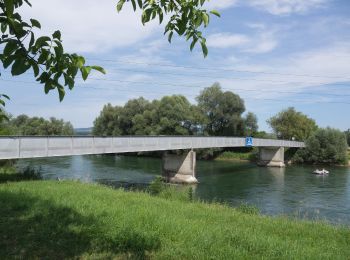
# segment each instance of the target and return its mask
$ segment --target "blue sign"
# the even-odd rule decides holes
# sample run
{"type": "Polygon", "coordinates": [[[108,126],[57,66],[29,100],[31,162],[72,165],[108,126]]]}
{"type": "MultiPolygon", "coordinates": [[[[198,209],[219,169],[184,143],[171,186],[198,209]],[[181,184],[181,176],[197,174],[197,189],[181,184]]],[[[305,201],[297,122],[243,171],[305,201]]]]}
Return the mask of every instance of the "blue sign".
{"type": "Polygon", "coordinates": [[[253,138],[251,137],[246,137],[245,144],[246,147],[252,147],[253,145],[253,138]]]}

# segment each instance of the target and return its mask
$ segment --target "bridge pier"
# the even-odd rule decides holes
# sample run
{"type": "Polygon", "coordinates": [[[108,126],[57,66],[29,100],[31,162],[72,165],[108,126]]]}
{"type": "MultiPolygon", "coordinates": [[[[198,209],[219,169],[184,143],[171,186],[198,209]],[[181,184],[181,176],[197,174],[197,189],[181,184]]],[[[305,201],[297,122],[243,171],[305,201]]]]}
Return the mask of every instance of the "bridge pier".
{"type": "Polygon", "coordinates": [[[258,164],[259,166],[276,167],[285,167],[284,158],[284,147],[260,147],[259,150],[259,157],[258,164]]]}
{"type": "Polygon", "coordinates": [[[163,155],[163,177],[165,177],[168,182],[174,183],[191,184],[198,183],[198,182],[195,176],[196,158],[196,153],[192,150],[186,154],[180,155],[169,154],[165,152],[163,155]]]}

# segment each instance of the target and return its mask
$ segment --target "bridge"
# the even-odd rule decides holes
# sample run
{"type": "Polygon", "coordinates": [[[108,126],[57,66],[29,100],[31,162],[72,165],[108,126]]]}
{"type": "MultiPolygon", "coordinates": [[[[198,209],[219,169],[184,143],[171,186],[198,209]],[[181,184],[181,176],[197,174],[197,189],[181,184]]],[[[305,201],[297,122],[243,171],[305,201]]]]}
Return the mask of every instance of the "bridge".
{"type": "Polygon", "coordinates": [[[163,174],[168,180],[172,182],[193,183],[197,182],[195,175],[196,155],[193,149],[217,148],[240,147],[244,147],[248,146],[259,147],[259,159],[258,164],[264,166],[271,166],[284,167],[284,148],[291,148],[289,147],[302,148],[305,146],[303,142],[289,141],[285,140],[263,139],[256,138],[250,139],[239,137],[213,137],[191,136],[134,136],[112,137],[78,136],[4,136],[0,138],[0,159],[15,159],[78,155],[109,154],[139,152],[161,151],[180,150],[190,150],[188,153],[181,155],[170,154],[165,152],[163,158],[163,174]]]}

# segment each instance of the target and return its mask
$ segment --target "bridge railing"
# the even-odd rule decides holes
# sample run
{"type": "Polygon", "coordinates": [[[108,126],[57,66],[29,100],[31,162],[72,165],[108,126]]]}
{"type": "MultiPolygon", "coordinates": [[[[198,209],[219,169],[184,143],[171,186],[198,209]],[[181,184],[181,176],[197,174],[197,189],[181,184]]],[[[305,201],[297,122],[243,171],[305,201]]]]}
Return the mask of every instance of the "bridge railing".
{"type": "MultiPolygon", "coordinates": [[[[32,158],[37,157],[45,157],[92,154],[121,153],[133,152],[173,150],[186,149],[214,148],[235,147],[245,147],[245,138],[239,137],[219,137],[177,136],[136,136],[114,137],[78,136],[64,136],[60,137],[50,136],[45,137],[41,136],[9,136],[7,137],[0,137],[0,159],[32,158]]],[[[304,143],[292,141],[267,139],[258,139],[253,139],[253,146],[260,147],[304,147],[304,143]]]]}

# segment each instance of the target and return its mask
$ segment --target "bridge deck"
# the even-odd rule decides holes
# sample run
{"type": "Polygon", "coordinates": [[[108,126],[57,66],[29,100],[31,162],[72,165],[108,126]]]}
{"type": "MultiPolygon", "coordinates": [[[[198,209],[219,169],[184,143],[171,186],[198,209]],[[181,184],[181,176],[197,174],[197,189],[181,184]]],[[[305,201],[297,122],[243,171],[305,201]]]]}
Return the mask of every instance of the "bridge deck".
{"type": "MultiPolygon", "coordinates": [[[[176,150],[183,149],[217,148],[230,147],[245,147],[245,138],[239,137],[207,137],[183,136],[141,136],[119,137],[101,137],[87,136],[57,137],[9,136],[7,137],[0,137],[0,159],[13,159],[42,157],[65,156],[76,155],[97,154],[120,153],[148,151],[176,150]]],[[[281,140],[263,139],[253,138],[253,146],[258,147],[296,147],[300,148],[305,146],[303,142],[281,140]]]]}

